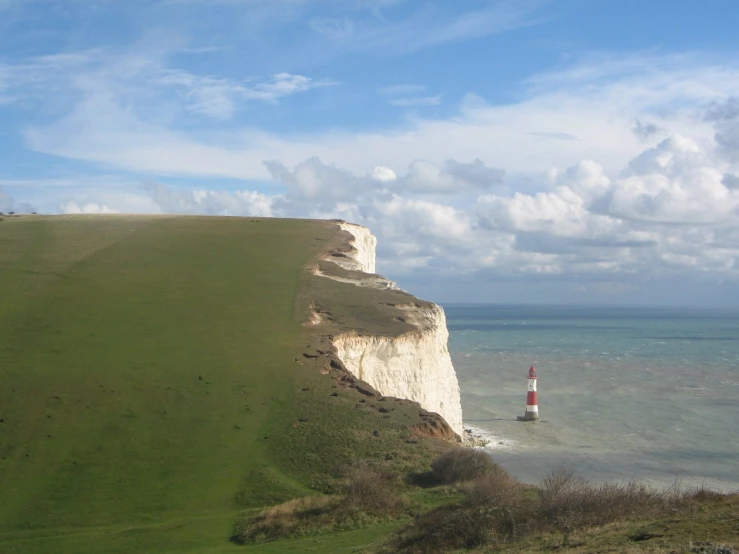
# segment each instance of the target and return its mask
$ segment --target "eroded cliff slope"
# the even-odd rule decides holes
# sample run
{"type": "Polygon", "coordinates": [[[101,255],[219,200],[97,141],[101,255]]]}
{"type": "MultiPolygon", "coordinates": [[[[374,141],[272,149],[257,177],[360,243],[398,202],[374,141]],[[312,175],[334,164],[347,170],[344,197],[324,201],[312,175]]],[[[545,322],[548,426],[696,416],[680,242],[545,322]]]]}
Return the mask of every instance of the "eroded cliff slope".
{"type": "Polygon", "coordinates": [[[320,325],[329,330],[338,358],[353,375],[369,384],[383,395],[413,400],[426,410],[440,414],[455,433],[462,437],[463,429],[459,385],[447,347],[448,333],[444,312],[440,306],[419,299],[397,288],[393,282],[374,273],[376,239],[367,228],[339,221],[339,241],[313,270],[315,276],[340,283],[334,294],[319,294],[313,306],[312,324],[320,325]]]}

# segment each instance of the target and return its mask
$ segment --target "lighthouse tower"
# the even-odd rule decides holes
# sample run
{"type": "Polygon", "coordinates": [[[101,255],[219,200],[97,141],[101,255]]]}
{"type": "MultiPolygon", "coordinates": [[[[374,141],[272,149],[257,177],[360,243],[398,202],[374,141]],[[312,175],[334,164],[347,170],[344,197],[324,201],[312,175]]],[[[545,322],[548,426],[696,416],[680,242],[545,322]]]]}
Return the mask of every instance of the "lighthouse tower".
{"type": "Polygon", "coordinates": [[[538,404],[537,381],[537,374],[536,369],[533,365],[529,370],[528,375],[528,383],[527,402],[525,414],[523,417],[519,416],[517,420],[524,421],[531,421],[539,419],[538,404]]]}

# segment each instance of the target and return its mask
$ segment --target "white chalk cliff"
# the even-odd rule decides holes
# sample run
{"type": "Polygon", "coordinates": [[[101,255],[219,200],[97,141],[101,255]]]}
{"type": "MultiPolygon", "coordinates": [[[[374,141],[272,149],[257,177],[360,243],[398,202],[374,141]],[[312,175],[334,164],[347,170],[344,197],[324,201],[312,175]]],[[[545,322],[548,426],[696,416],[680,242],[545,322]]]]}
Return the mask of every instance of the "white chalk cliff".
{"type": "MultiPolygon", "coordinates": [[[[364,336],[351,333],[340,334],[333,339],[339,359],[354,376],[365,381],[383,395],[408,399],[418,402],[426,411],[439,413],[459,436],[463,436],[462,413],[458,380],[448,350],[448,333],[444,311],[440,306],[428,302],[397,305],[404,313],[403,319],[415,329],[398,336],[364,336]]],[[[343,267],[374,275],[376,239],[367,228],[352,224],[340,223],[340,227],[353,236],[353,250],[346,253],[348,259],[330,258],[343,267]]],[[[367,275],[367,279],[358,279],[357,286],[368,286],[368,282],[375,281],[378,288],[394,288],[394,284],[383,277],[367,275]]]]}
{"type": "Polygon", "coordinates": [[[337,260],[333,260],[348,269],[355,269],[370,274],[375,274],[376,262],[376,248],[377,240],[368,228],[359,225],[343,222],[338,224],[341,229],[350,233],[353,237],[352,245],[355,250],[349,254],[351,261],[346,265],[337,260]]]}

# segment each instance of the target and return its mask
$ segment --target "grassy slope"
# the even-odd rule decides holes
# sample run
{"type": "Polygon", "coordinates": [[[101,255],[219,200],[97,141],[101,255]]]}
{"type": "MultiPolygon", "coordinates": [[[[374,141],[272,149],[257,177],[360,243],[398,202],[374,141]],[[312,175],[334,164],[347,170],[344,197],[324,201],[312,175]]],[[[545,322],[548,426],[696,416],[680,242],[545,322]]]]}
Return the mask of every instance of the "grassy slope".
{"type": "Polygon", "coordinates": [[[294,317],[294,303],[302,265],[320,249],[320,241],[335,233],[328,225],[316,222],[264,220],[260,223],[224,218],[28,218],[0,221],[0,487],[0,541],[88,526],[140,525],[186,517],[212,521],[221,539],[239,506],[257,505],[307,490],[305,486],[281,472],[267,455],[263,429],[292,393],[302,332],[294,317]]]}
{"type": "Polygon", "coordinates": [[[238,547],[227,542],[238,513],[316,491],[347,461],[356,457],[385,459],[397,469],[427,464],[433,451],[422,441],[408,441],[408,425],[419,422],[417,408],[394,400],[366,401],[357,391],[339,388],[322,372],[327,360],[302,356],[326,345],[315,342],[296,317],[296,300],[301,283],[304,293],[298,302],[299,316],[307,309],[311,286],[328,280],[309,276],[303,265],[338,240],[334,226],[324,222],[188,217],[23,217],[0,221],[0,522],[0,552],[169,552],[334,551],[335,544],[368,544],[388,530],[382,527],[258,548],[238,547]]]}

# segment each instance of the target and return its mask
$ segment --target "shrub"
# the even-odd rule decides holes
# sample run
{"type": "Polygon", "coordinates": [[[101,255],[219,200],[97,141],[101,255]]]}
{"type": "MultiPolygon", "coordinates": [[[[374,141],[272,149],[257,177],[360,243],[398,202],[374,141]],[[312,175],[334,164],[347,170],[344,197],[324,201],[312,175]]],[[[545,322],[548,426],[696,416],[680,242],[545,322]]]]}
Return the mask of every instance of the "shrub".
{"type": "Polygon", "coordinates": [[[661,492],[643,483],[632,481],[623,484],[610,482],[598,484],[590,483],[575,475],[572,470],[565,468],[556,468],[543,479],[540,494],[541,521],[554,529],[566,532],[589,525],[609,523],[620,519],[624,519],[638,513],[642,515],[657,512],[668,504],[672,504],[674,495],[670,490],[661,492]]]}
{"type": "Polygon", "coordinates": [[[466,505],[447,505],[435,509],[417,518],[408,526],[401,530],[383,552],[401,552],[411,553],[444,552],[462,549],[474,548],[489,542],[488,532],[487,511],[466,505]]]}
{"type": "Polygon", "coordinates": [[[487,474],[503,471],[484,450],[469,448],[455,448],[440,455],[431,465],[432,471],[437,480],[442,483],[448,484],[466,481],[471,481],[487,474]]]}
{"type": "Polygon", "coordinates": [[[373,515],[385,515],[394,512],[404,504],[398,493],[399,480],[397,476],[373,466],[366,462],[361,461],[347,468],[346,473],[345,495],[341,505],[344,509],[364,512],[373,515]]]}
{"type": "Polygon", "coordinates": [[[527,495],[525,487],[506,472],[502,470],[479,477],[465,489],[465,504],[485,514],[484,524],[486,525],[487,543],[493,543],[506,542],[520,537],[529,533],[536,519],[536,499],[531,494],[527,495]]]}
{"type": "Polygon", "coordinates": [[[462,491],[465,495],[466,503],[472,506],[515,506],[521,503],[522,497],[522,488],[521,484],[511,477],[506,471],[501,468],[497,471],[485,474],[463,488],[462,491]]]}
{"type": "Polygon", "coordinates": [[[695,502],[699,503],[717,501],[725,498],[725,495],[715,490],[709,488],[702,484],[702,485],[692,490],[690,490],[680,495],[684,501],[691,502],[695,502]]]}
{"type": "Polygon", "coordinates": [[[340,501],[340,497],[334,496],[312,496],[292,500],[264,510],[255,516],[243,519],[237,522],[232,540],[241,544],[265,542],[285,537],[304,535],[331,524],[332,520],[332,513],[340,501]]]}

